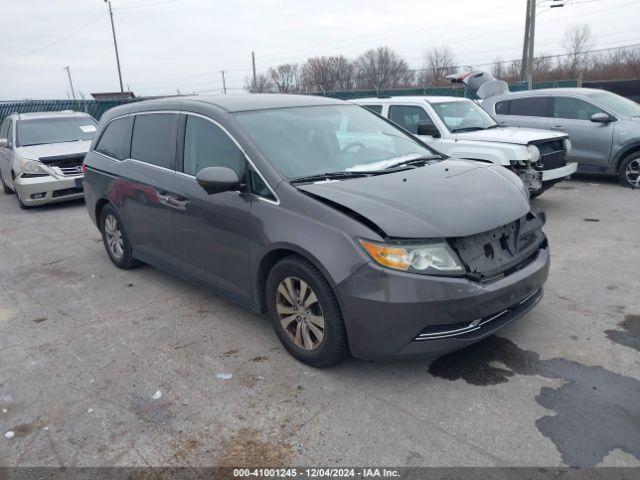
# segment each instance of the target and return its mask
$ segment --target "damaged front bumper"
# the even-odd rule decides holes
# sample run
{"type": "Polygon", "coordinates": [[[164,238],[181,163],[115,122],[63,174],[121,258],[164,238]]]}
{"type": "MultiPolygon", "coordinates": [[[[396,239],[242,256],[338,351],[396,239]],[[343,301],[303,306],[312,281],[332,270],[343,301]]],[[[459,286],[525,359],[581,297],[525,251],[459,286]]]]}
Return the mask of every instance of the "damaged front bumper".
{"type": "Polygon", "coordinates": [[[343,313],[352,355],[357,358],[376,359],[394,356],[437,355],[463,348],[494,333],[522,316],[533,308],[541,300],[549,269],[549,248],[545,246],[537,251],[522,268],[508,275],[485,281],[476,281],[465,278],[437,277],[389,270],[372,263],[365,265],[343,282],[336,289],[343,313]]]}
{"type": "Polygon", "coordinates": [[[525,165],[514,165],[510,168],[519,177],[530,192],[537,192],[543,189],[546,183],[551,182],[555,183],[573,174],[577,171],[577,163],[573,162],[556,168],[545,169],[544,166],[538,169],[533,167],[531,164],[525,165]]]}

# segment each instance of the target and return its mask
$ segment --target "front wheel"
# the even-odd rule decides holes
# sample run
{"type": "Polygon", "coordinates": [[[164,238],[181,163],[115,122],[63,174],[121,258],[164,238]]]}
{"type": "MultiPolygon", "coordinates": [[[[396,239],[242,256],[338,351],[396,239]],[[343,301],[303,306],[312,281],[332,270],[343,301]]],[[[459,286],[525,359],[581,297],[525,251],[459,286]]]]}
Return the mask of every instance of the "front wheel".
{"type": "Polygon", "coordinates": [[[619,181],[624,186],[632,188],[640,188],[640,152],[636,152],[628,156],[622,161],[619,173],[619,181]]]}
{"type": "Polygon", "coordinates": [[[5,194],[12,194],[15,192],[9,188],[4,181],[3,177],[2,179],[2,175],[0,172],[0,182],[2,186],[3,192],[5,194]]]}
{"type": "Polygon", "coordinates": [[[324,276],[314,265],[297,256],[290,256],[283,259],[274,266],[269,275],[266,286],[267,304],[271,321],[282,344],[292,356],[306,364],[316,367],[326,367],[338,363],[348,355],[347,336],[340,308],[333,290],[324,276]]]}
{"type": "Polygon", "coordinates": [[[122,222],[120,217],[112,205],[106,205],[102,211],[100,218],[100,224],[104,245],[111,260],[118,268],[125,269],[131,269],[140,263],[132,256],[132,249],[122,222]]]}

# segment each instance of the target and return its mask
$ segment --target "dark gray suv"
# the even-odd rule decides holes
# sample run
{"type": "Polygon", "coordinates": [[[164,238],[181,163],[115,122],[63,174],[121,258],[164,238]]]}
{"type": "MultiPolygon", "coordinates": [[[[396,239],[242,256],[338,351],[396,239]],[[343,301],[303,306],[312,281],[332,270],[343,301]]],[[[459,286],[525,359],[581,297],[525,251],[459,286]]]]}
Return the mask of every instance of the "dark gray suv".
{"type": "Polygon", "coordinates": [[[108,255],[117,267],[130,268],[143,261],[202,285],[258,312],[267,311],[281,342],[294,357],[312,366],[328,366],[349,354],[362,358],[437,353],[458,349],[489,335],[526,313],[540,300],[549,269],[549,250],[542,230],[543,216],[531,210],[526,189],[515,174],[492,164],[444,158],[405,131],[361,107],[337,100],[309,96],[251,94],[154,100],[117,107],[103,115],[95,141],[85,159],[85,194],[88,213],[101,231],[108,255]]]}

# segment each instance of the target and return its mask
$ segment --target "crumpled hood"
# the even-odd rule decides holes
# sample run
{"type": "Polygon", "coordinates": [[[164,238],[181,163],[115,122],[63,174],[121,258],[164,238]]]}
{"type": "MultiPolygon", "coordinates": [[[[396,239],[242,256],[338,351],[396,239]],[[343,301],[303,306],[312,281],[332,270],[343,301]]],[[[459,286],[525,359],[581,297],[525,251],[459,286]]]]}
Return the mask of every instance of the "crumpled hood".
{"type": "Polygon", "coordinates": [[[480,130],[476,131],[455,133],[454,138],[461,140],[468,140],[494,142],[526,145],[532,142],[543,140],[562,138],[568,137],[566,133],[554,132],[546,130],[512,127],[500,127],[486,130],[480,130]]]}
{"type": "Polygon", "coordinates": [[[18,147],[18,155],[23,158],[36,159],[45,157],[78,154],[83,153],[87,153],[91,144],[91,140],[85,140],[87,141],[68,142],[18,147]]]}
{"type": "Polygon", "coordinates": [[[528,194],[517,176],[500,166],[474,161],[448,159],[444,161],[418,168],[389,174],[338,181],[324,182],[296,186],[301,190],[345,207],[368,219],[385,232],[388,237],[424,239],[428,238],[459,237],[480,233],[509,223],[525,215],[530,209],[528,194]]]}

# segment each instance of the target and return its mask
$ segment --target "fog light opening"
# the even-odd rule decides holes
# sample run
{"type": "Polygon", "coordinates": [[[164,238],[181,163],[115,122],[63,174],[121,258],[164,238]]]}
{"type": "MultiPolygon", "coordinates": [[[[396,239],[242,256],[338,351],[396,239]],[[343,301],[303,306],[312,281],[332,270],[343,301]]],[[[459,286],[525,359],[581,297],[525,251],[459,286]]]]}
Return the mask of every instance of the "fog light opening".
{"type": "Polygon", "coordinates": [[[42,193],[38,193],[32,194],[30,195],[31,199],[41,199],[45,197],[46,196],[46,192],[40,192],[42,193]]]}

